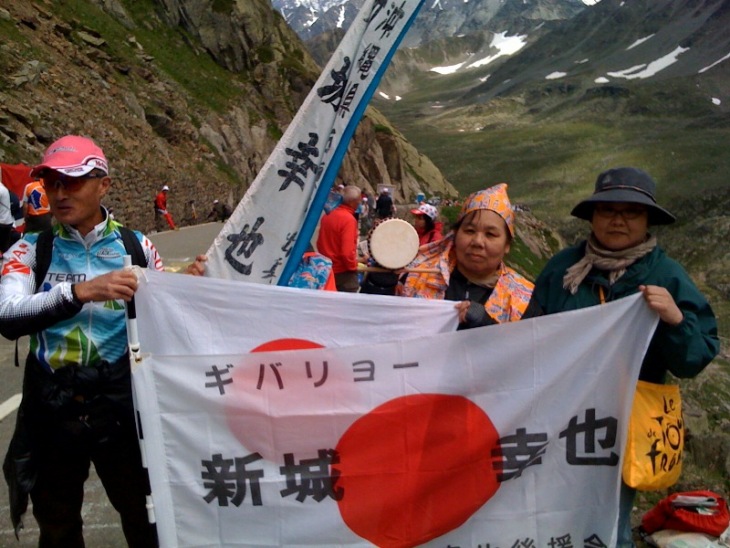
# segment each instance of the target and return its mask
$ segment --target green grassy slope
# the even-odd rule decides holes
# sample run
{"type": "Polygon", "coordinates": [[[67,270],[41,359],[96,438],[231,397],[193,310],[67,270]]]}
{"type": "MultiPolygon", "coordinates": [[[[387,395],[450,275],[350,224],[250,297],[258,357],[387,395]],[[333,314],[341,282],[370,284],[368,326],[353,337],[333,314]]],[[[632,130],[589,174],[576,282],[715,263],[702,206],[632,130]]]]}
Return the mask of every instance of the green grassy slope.
{"type": "Polygon", "coordinates": [[[695,82],[676,81],[655,86],[650,84],[625,86],[626,96],[589,98],[580,87],[560,90],[551,85],[524,91],[518,96],[497,98],[485,104],[455,107],[438,102],[440,93],[407,95],[399,102],[378,101],[377,105],[419,150],[428,155],[462,195],[499,182],[508,182],[512,202],[527,205],[537,217],[557,229],[568,243],[586,234],[587,225],[568,214],[578,201],[592,192],[597,174],[610,167],[635,166],[647,170],[658,182],[658,200],[679,218],[675,225],[655,230],[663,247],[686,266],[703,291],[707,292],[724,325],[730,316],[730,254],[724,244],[730,237],[730,195],[727,175],[730,171],[730,158],[726,143],[730,141],[730,122],[695,82]]]}

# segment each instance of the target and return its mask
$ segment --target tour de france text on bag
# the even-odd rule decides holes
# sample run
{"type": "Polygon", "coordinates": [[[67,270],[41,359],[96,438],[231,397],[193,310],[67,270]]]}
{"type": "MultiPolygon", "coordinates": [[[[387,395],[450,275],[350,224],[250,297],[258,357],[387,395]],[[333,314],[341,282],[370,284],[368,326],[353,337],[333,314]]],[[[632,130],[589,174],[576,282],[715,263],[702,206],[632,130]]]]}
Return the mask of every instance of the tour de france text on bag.
{"type": "Polygon", "coordinates": [[[684,438],[684,424],[682,413],[680,393],[678,385],[665,385],[650,383],[638,380],[631,414],[623,468],[623,478],[625,483],[631,487],[641,490],[660,490],[672,485],[680,478],[684,438]]]}

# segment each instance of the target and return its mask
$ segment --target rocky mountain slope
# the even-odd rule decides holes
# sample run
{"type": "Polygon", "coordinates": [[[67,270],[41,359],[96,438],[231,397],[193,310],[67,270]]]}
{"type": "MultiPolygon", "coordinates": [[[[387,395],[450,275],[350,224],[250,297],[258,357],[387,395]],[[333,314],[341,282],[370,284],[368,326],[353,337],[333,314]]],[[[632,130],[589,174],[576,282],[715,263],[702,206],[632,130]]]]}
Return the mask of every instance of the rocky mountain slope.
{"type": "MultiPolygon", "coordinates": [[[[292,31],[266,0],[209,3],[202,0],[62,0],[0,0],[0,162],[35,164],[50,141],[66,133],[82,133],[97,140],[109,158],[115,182],[108,201],[122,221],[149,232],[153,226],[152,198],[163,184],[171,185],[170,209],[178,221],[190,216],[189,205],[194,200],[199,215],[206,215],[214,198],[237,204],[321,72],[292,31]]],[[[358,129],[340,174],[341,180],[372,190],[381,182],[394,185],[401,200],[411,199],[420,191],[447,196],[457,193],[430,161],[413,148],[385,118],[370,108],[358,129]]]]}

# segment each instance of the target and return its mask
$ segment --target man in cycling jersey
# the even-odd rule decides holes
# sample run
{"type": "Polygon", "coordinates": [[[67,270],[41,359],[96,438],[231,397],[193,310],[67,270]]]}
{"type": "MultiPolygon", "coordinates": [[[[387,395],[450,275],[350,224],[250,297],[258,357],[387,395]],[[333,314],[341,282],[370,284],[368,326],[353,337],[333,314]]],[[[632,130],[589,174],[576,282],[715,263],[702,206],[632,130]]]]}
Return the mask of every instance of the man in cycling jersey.
{"type": "Polygon", "coordinates": [[[92,461],[112,504],[120,514],[125,537],[130,546],[157,546],[155,524],[150,524],[145,504],[150,484],[142,464],[134,417],[124,304],[131,300],[138,286],[135,273],[123,267],[123,256],[128,253],[155,270],[162,270],[162,262],[153,244],[142,233],[129,231],[111,219],[101,203],[112,184],[105,154],[90,138],[68,135],[51,144],[30,176],[41,178],[56,223],[51,232],[28,233],[5,253],[0,284],[0,334],[11,339],[30,335],[30,350],[26,360],[22,400],[15,431],[3,468],[11,493],[11,517],[18,533],[29,494],[40,530],[39,546],[83,547],[81,511],[84,485],[92,461]],[[42,275],[37,264],[45,262],[48,270],[42,275]]]}

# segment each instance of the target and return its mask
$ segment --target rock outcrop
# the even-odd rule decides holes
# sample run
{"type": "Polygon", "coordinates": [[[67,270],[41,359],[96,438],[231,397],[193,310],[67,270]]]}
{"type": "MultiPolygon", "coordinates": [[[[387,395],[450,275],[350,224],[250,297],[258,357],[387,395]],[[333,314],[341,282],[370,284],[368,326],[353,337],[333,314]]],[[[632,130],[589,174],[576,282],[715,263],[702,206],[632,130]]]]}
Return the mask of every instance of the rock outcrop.
{"type": "MultiPolygon", "coordinates": [[[[0,33],[4,38],[0,60],[0,162],[35,164],[50,141],[68,132],[91,136],[102,146],[109,159],[114,183],[106,205],[113,206],[118,220],[148,232],[153,228],[152,198],[163,184],[170,185],[169,205],[174,217],[183,224],[193,222],[190,206],[195,205],[198,217],[206,215],[214,198],[236,204],[246,191],[319,75],[319,69],[291,30],[266,0],[209,3],[202,0],[160,0],[153,10],[146,4],[116,0],[95,0],[58,9],[51,2],[6,1],[0,14],[0,33]]],[[[410,199],[419,191],[453,197],[457,193],[434,166],[421,155],[376,112],[368,108],[340,172],[340,179],[373,191],[380,182],[396,185],[398,199],[410,199]]]]}

